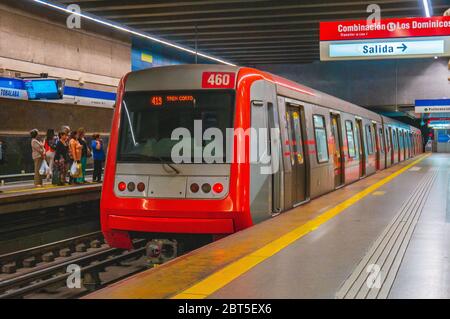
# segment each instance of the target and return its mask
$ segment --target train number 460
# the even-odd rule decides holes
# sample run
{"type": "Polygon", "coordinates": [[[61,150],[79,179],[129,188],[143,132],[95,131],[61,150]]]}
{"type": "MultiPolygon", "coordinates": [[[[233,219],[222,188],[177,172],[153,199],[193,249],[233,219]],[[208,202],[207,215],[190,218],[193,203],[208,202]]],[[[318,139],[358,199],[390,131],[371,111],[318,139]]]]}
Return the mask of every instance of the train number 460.
{"type": "Polygon", "coordinates": [[[233,88],[234,84],[235,74],[230,72],[205,72],[203,73],[202,82],[202,87],[205,88],[233,88]]]}
{"type": "Polygon", "coordinates": [[[221,86],[223,85],[228,86],[230,82],[230,75],[228,74],[223,74],[217,73],[219,74],[211,74],[208,79],[207,81],[208,83],[209,84],[213,86],[221,86]]]}

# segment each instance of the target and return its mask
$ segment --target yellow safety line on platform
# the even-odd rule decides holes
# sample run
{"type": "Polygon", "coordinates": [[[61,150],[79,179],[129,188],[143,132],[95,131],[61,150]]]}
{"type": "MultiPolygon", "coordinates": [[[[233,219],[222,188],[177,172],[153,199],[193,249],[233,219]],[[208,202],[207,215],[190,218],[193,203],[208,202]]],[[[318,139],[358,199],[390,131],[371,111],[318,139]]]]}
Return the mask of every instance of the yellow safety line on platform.
{"type": "Polygon", "coordinates": [[[229,283],[257,265],[280,251],[310,232],[313,231],[326,222],[354,204],[404,172],[430,155],[426,154],[404,167],[353,196],[310,221],[302,225],[252,253],[236,261],[207,277],[193,286],[172,297],[172,299],[202,299],[207,297],[222,288],[229,283]]]}
{"type": "Polygon", "coordinates": [[[2,194],[8,194],[26,192],[31,191],[35,191],[51,189],[58,188],[76,188],[77,186],[81,186],[91,184],[95,184],[91,182],[87,182],[86,184],[74,185],[50,185],[46,185],[42,187],[26,188],[10,190],[2,191],[2,194]]]}

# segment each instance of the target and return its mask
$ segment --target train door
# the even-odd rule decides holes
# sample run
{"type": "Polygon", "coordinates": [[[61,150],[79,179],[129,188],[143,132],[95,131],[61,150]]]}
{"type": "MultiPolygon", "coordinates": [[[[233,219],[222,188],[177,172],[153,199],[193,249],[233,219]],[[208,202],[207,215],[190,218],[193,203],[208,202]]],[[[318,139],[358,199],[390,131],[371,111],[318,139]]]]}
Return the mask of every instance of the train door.
{"type": "Polygon", "coordinates": [[[392,159],[393,157],[393,163],[398,163],[399,159],[399,151],[397,134],[397,130],[395,128],[393,129],[392,130],[392,140],[393,150],[393,154],[392,159]]]}
{"type": "Polygon", "coordinates": [[[282,190],[280,181],[282,172],[281,157],[281,149],[279,132],[279,125],[276,98],[276,92],[274,84],[260,80],[253,82],[250,93],[250,134],[250,143],[249,148],[250,154],[250,188],[249,192],[250,204],[250,210],[253,223],[257,223],[270,217],[280,212],[282,208],[281,201],[281,194],[282,190]]]}
{"type": "Polygon", "coordinates": [[[344,182],[344,168],[343,170],[344,165],[343,160],[344,158],[342,150],[342,135],[340,115],[332,113],[331,116],[331,130],[333,138],[333,149],[332,149],[334,160],[334,180],[335,188],[341,186],[344,182]]]}
{"type": "Polygon", "coordinates": [[[408,132],[407,134],[408,144],[408,158],[411,158],[412,156],[412,144],[411,133],[408,132]]]}
{"type": "Polygon", "coordinates": [[[407,148],[405,137],[405,132],[403,131],[401,131],[401,148],[402,146],[401,152],[402,160],[405,160],[406,158],[406,146],[407,148]]]}
{"type": "Polygon", "coordinates": [[[286,115],[288,135],[290,147],[290,153],[292,168],[292,175],[290,188],[292,193],[292,201],[294,206],[305,201],[307,197],[306,176],[306,166],[304,152],[303,135],[304,119],[300,107],[287,104],[286,109],[286,115]]]}
{"type": "Polygon", "coordinates": [[[377,168],[380,169],[380,170],[386,168],[386,158],[385,151],[386,153],[385,141],[382,127],[381,126],[378,130],[378,140],[377,147],[379,154],[379,160],[380,166],[377,168]]]}
{"type": "Polygon", "coordinates": [[[373,129],[373,137],[375,141],[374,145],[375,149],[376,156],[375,160],[375,164],[376,170],[380,170],[381,165],[380,164],[381,160],[380,143],[377,132],[378,132],[376,123],[372,123],[373,129]]]}
{"type": "Polygon", "coordinates": [[[404,149],[404,160],[405,160],[409,157],[408,154],[408,148],[409,150],[408,141],[408,135],[407,131],[403,131],[403,135],[404,149]]]}
{"type": "Polygon", "coordinates": [[[403,161],[404,153],[404,148],[402,136],[402,132],[401,130],[397,130],[398,144],[398,160],[399,162],[403,161]]]}
{"type": "Polygon", "coordinates": [[[390,131],[387,127],[385,130],[385,135],[384,135],[386,146],[386,157],[385,155],[386,161],[386,167],[387,167],[391,166],[392,162],[392,145],[391,140],[390,131]]]}
{"type": "Polygon", "coordinates": [[[361,119],[356,119],[355,122],[356,123],[357,137],[359,148],[359,176],[362,177],[366,175],[366,155],[364,141],[364,137],[362,121],[361,119]]]}

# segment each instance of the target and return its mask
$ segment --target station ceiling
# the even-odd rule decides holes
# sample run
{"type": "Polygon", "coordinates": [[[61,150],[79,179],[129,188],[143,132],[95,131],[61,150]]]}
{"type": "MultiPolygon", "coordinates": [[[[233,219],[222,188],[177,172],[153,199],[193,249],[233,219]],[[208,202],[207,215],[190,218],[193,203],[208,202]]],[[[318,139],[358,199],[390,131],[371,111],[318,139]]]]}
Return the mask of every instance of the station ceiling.
{"type": "MultiPolygon", "coordinates": [[[[367,1],[349,0],[311,0],[307,1],[291,0],[192,0],[188,1],[108,0],[58,0],[60,4],[78,3],[83,11],[148,33],[155,36],[172,41],[227,60],[234,63],[250,65],[276,63],[308,63],[319,59],[319,22],[331,20],[365,19],[368,15],[366,9],[369,4],[375,3],[381,6],[382,18],[395,17],[424,16],[422,0],[371,0],[367,1]]],[[[448,0],[431,0],[434,15],[442,15],[449,6],[448,0]]]]}
{"type": "MultiPolygon", "coordinates": [[[[420,16],[424,15],[422,0],[371,0],[367,1],[351,0],[189,0],[168,1],[164,0],[58,0],[48,2],[65,5],[73,3],[80,5],[82,11],[147,33],[151,35],[177,43],[237,64],[251,65],[281,63],[308,63],[319,59],[319,21],[328,21],[356,19],[365,19],[368,15],[366,9],[369,4],[375,3],[381,6],[382,18],[420,16]]],[[[431,0],[434,15],[442,15],[445,10],[449,8],[449,0],[431,0]]],[[[39,7],[45,11],[49,8],[39,7]]]]}

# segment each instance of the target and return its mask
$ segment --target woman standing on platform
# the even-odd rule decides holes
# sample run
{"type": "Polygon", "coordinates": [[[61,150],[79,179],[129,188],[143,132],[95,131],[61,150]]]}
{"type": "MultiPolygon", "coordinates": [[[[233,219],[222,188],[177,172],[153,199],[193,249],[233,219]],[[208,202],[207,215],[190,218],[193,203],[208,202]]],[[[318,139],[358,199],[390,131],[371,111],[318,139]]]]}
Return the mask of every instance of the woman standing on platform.
{"type": "Polygon", "coordinates": [[[85,136],[85,132],[84,128],[79,128],[78,131],[78,141],[81,145],[82,147],[81,156],[81,160],[82,174],[77,180],[78,183],[84,183],[87,181],[85,180],[86,174],[87,159],[90,155],[90,152],[87,141],[86,142],[85,136]]]}
{"type": "Polygon", "coordinates": [[[39,132],[37,129],[33,129],[30,133],[31,139],[32,157],[34,162],[34,183],[36,187],[42,187],[43,185],[42,177],[39,172],[41,166],[43,161],[45,158],[45,152],[44,145],[37,139],[39,132]]]}
{"type": "MultiPolygon", "coordinates": [[[[71,158],[71,162],[69,163],[69,167],[71,167],[72,166],[74,162],[78,164],[81,160],[82,146],[79,142],[78,139],[78,135],[77,131],[72,131],[70,136],[69,147],[69,154],[71,158]]],[[[78,180],[76,178],[74,179],[71,175],[70,177],[69,184],[74,184],[72,183],[78,184],[78,180]]]]}
{"type": "Polygon", "coordinates": [[[56,144],[56,137],[53,129],[48,129],[45,141],[44,140],[45,157],[47,161],[49,168],[48,172],[46,177],[48,181],[51,179],[53,172],[53,168],[55,152],[56,144]]]}
{"type": "Polygon", "coordinates": [[[105,159],[105,155],[103,147],[103,142],[101,138],[100,139],[100,134],[94,134],[92,138],[91,146],[92,148],[94,163],[93,181],[96,182],[100,183],[101,181],[102,175],[103,163],[105,159]]]}
{"type": "Polygon", "coordinates": [[[53,179],[55,184],[62,186],[66,183],[67,168],[68,158],[69,160],[68,151],[67,141],[68,137],[64,131],[59,133],[59,138],[56,146],[54,158],[54,177],[53,179]]]}

